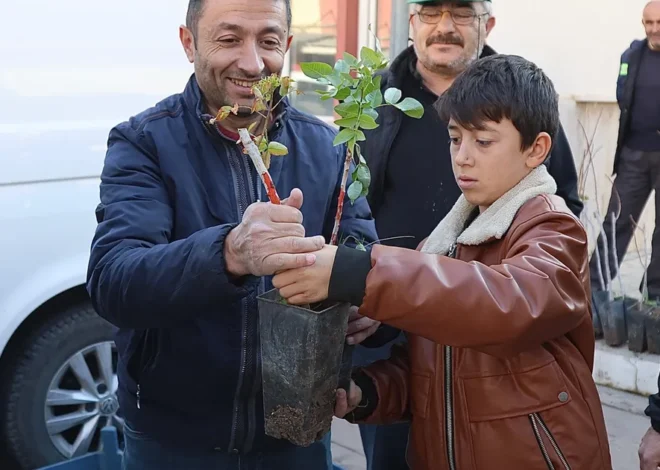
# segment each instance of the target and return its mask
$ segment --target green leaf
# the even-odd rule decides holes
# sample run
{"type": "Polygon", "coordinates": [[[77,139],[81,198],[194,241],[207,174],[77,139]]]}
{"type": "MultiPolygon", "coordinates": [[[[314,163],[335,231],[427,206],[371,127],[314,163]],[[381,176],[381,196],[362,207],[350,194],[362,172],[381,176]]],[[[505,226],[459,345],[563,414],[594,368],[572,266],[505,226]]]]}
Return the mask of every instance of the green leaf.
{"type": "Polygon", "coordinates": [[[342,87],[344,88],[338,88],[334,94],[334,98],[340,101],[342,101],[349,97],[351,92],[350,88],[346,87],[342,87]]]}
{"type": "Polygon", "coordinates": [[[353,67],[357,65],[358,63],[358,59],[354,56],[348,52],[344,52],[343,55],[343,59],[349,66],[353,67]]]}
{"type": "Polygon", "coordinates": [[[280,156],[286,155],[288,154],[288,150],[286,146],[278,142],[273,141],[269,143],[268,147],[268,151],[269,151],[271,155],[280,156]]]}
{"type": "Polygon", "coordinates": [[[342,103],[338,105],[334,108],[336,113],[342,117],[353,117],[358,115],[359,109],[359,104],[352,102],[350,103],[342,103]]]}
{"type": "Polygon", "coordinates": [[[379,126],[378,125],[374,119],[374,118],[366,114],[362,114],[360,117],[359,124],[360,128],[368,130],[375,129],[379,126]]]}
{"type": "Polygon", "coordinates": [[[356,133],[359,132],[352,129],[342,129],[335,138],[333,144],[336,146],[347,142],[352,139],[356,138],[356,133]]]}
{"type": "Polygon", "coordinates": [[[333,70],[331,74],[328,75],[324,78],[327,78],[332,86],[337,87],[341,86],[343,83],[342,73],[336,70],[333,70]]]}
{"type": "Polygon", "coordinates": [[[347,73],[350,71],[350,67],[348,63],[344,60],[340,59],[335,64],[334,70],[337,71],[341,73],[347,73]]]}
{"type": "Polygon", "coordinates": [[[402,94],[401,90],[397,88],[389,88],[385,91],[384,95],[384,98],[387,103],[393,105],[397,104],[401,100],[402,94]]]}
{"type": "Polygon", "coordinates": [[[367,251],[364,245],[360,242],[358,242],[356,246],[356,249],[359,251],[367,252],[365,251],[367,251]]]}
{"type": "Polygon", "coordinates": [[[377,90],[373,92],[368,96],[368,101],[370,104],[372,108],[374,108],[380,106],[383,102],[383,96],[381,90],[377,90]]]}
{"type": "Polygon", "coordinates": [[[325,63],[319,62],[305,62],[300,64],[301,69],[304,74],[308,77],[314,79],[324,78],[333,73],[333,68],[329,65],[325,63]]]}
{"type": "Polygon", "coordinates": [[[351,127],[355,126],[358,122],[358,120],[357,115],[353,117],[344,118],[334,121],[334,122],[337,126],[344,127],[351,127]]]}
{"type": "Polygon", "coordinates": [[[362,194],[364,188],[363,187],[362,183],[359,181],[354,181],[350,186],[347,192],[347,194],[352,203],[354,203],[362,194]]]}
{"type": "Polygon", "coordinates": [[[366,137],[364,133],[360,130],[357,130],[355,131],[356,135],[356,141],[365,141],[366,139],[366,137]]]}
{"type": "Polygon", "coordinates": [[[375,51],[365,46],[361,50],[360,55],[362,62],[368,67],[374,67],[380,65],[383,59],[382,55],[375,51]]]}
{"type": "Polygon", "coordinates": [[[362,110],[363,114],[369,116],[375,120],[379,117],[378,112],[375,110],[370,108],[366,108],[362,110]]]}
{"type": "Polygon", "coordinates": [[[370,170],[366,164],[360,164],[357,168],[355,172],[356,174],[354,178],[361,182],[364,188],[369,188],[371,181],[371,175],[370,170]]]}
{"type": "Polygon", "coordinates": [[[406,98],[399,103],[395,105],[398,109],[405,113],[407,116],[419,119],[424,115],[424,108],[420,102],[412,98],[406,98]]]}

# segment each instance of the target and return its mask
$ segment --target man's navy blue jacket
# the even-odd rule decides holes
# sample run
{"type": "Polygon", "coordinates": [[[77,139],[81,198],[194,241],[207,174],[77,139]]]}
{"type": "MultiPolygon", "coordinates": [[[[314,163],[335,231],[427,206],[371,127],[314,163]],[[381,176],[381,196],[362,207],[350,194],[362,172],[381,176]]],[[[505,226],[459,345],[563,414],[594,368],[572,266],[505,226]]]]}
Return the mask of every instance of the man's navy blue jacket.
{"type": "MultiPolygon", "coordinates": [[[[290,444],[264,437],[256,295],[271,288],[270,278],[229,278],[223,258],[223,246],[227,233],[238,224],[250,203],[267,199],[258,175],[235,141],[220,134],[204,112],[200,90],[193,75],[183,93],[174,95],[111,130],[101,180],[97,230],[92,244],[87,287],[97,313],[119,328],[116,339],[119,356],[119,397],[122,414],[136,431],[178,447],[196,447],[243,453],[276,449],[290,444]]],[[[300,188],[305,196],[302,211],[307,235],[331,236],[345,147],[333,147],[334,128],[285,104],[268,137],[289,147],[290,155],[273,158],[270,171],[281,197],[287,197],[293,188],[300,188]]],[[[364,197],[354,205],[346,203],[341,227],[342,235],[372,241],[376,239],[374,223],[364,197]]]]}

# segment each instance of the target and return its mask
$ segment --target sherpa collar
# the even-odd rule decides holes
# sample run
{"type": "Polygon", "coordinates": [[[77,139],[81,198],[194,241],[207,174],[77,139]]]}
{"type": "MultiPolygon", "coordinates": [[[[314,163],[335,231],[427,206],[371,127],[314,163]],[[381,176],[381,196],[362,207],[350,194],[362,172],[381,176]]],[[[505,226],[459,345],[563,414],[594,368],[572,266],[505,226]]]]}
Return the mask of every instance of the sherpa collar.
{"type": "Polygon", "coordinates": [[[476,207],[467,201],[464,195],[461,195],[447,216],[441,221],[428,238],[421,251],[427,253],[446,255],[456,243],[464,245],[479,245],[493,238],[500,239],[510,227],[516,214],[524,204],[535,197],[544,194],[555,194],[557,190],[556,182],[548,172],[545,165],[541,165],[524,178],[513,188],[506,193],[481,214],[464,230],[466,223],[476,207]]]}

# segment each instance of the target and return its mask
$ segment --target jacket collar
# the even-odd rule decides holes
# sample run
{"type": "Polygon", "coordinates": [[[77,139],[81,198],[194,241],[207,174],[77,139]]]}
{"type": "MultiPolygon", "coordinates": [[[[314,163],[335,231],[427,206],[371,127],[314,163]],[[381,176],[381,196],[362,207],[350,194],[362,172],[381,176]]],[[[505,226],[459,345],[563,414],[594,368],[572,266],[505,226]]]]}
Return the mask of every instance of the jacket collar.
{"type": "Polygon", "coordinates": [[[462,194],[450,212],[438,225],[426,241],[421,251],[426,253],[447,254],[455,243],[466,245],[479,245],[494,239],[501,239],[510,227],[520,208],[528,201],[540,195],[547,194],[555,194],[557,190],[556,182],[548,172],[545,165],[541,165],[524,178],[513,188],[506,193],[481,214],[466,228],[464,227],[477,207],[468,202],[462,194]]]}

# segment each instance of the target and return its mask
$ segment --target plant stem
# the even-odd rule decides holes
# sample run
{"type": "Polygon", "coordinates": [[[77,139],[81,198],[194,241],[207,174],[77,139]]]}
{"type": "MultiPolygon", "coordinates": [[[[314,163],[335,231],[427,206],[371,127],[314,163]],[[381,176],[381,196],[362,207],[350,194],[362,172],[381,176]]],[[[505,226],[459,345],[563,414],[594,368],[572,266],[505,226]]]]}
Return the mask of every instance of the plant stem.
{"type": "Polygon", "coordinates": [[[338,240],[339,228],[343,212],[343,208],[346,191],[346,186],[352,160],[352,155],[350,150],[347,146],[346,157],[344,163],[344,169],[342,177],[335,219],[331,240],[330,245],[337,245],[338,240]]]}
{"type": "Polygon", "coordinates": [[[258,148],[252,139],[248,130],[243,128],[238,130],[241,141],[261,178],[268,195],[269,201],[274,204],[281,204],[281,202],[272,179],[263,161],[258,148]]]}

